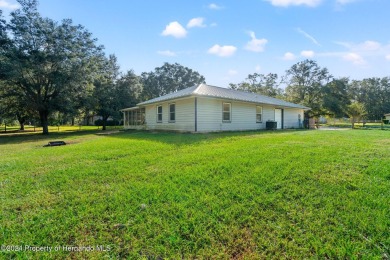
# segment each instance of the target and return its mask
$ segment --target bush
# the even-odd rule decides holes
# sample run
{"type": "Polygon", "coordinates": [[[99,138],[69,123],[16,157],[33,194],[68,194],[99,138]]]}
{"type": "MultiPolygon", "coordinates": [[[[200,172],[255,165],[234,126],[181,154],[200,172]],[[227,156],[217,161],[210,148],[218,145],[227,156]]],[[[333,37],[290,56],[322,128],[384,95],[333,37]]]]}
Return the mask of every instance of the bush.
{"type": "MultiPolygon", "coordinates": [[[[120,122],[117,120],[109,120],[106,122],[106,126],[116,126],[120,125],[120,122]]],[[[103,120],[101,119],[99,119],[94,122],[95,126],[103,126],[103,120]]]]}
{"type": "Polygon", "coordinates": [[[389,124],[389,119],[384,119],[382,120],[384,124],[389,124]]]}

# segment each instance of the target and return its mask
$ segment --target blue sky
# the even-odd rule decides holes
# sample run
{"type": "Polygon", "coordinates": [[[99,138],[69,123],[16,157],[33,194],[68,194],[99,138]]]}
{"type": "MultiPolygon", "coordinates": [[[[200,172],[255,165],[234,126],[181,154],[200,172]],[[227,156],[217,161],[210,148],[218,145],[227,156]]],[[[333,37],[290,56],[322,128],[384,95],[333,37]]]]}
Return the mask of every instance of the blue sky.
{"type": "MultiPolygon", "coordinates": [[[[193,69],[205,76],[208,84],[227,87],[229,83],[238,83],[244,80],[248,74],[256,72],[265,74],[273,72],[282,75],[294,64],[307,58],[316,60],[320,66],[328,68],[331,74],[337,77],[345,76],[355,79],[390,76],[390,20],[389,16],[390,0],[259,0],[233,1],[136,0],[39,0],[39,10],[42,15],[57,20],[71,18],[75,23],[84,25],[104,46],[107,54],[115,53],[123,71],[132,69],[138,74],[145,71],[150,71],[166,62],[176,62],[193,69]]],[[[0,7],[6,15],[17,6],[15,0],[0,0],[0,7]]]]}

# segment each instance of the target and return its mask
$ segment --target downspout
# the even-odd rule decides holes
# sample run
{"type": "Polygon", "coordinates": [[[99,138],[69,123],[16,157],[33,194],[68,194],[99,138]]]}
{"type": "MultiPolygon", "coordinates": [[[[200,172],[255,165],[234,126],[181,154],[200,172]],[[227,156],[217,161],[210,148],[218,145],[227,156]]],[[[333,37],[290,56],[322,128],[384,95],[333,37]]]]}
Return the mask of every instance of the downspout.
{"type": "Polygon", "coordinates": [[[281,129],[284,129],[284,109],[281,109],[281,122],[282,120],[281,125],[281,129]]]}
{"type": "Polygon", "coordinates": [[[194,121],[195,125],[195,132],[197,132],[197,97],[195,97],[195,123],[194,121]]]}

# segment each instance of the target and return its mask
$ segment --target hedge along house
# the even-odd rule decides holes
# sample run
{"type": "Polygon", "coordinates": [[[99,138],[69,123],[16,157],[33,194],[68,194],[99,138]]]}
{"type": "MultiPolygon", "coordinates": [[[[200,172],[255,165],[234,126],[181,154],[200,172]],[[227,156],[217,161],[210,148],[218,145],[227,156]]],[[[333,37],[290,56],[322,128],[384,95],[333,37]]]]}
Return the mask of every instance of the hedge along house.
{"type": "Polygon", "coordinates": [[[277,129],[292,128],[301,128],[305,110],[309,110],[309,108],[304,106],[257,94],[212,86],[204,84],[188,88],[140,103],[135,107],[122,109],[124,117],[124,129],[166,130],[199,132],[250,130],[265,129],[267,121],[277,121],[277,129]]]}

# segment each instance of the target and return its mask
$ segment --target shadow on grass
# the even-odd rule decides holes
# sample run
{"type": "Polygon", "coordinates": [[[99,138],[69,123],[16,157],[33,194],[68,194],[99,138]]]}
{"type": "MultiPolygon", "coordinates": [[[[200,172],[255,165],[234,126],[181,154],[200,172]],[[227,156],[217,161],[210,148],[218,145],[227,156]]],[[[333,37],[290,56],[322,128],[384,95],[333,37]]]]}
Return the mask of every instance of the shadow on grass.
{"type": "Polygon", "coordinates": [[[201,142],[219,139],[232,138],[240,136],[262,135],[266,134],[277,135],[288,132],[297,131],[306,131],[304,130],[283,130],[269,131],[265,130],[251,131],[219,132],[205,133],[183,133],[164,131],[125,130],[127,131],[115,129],[105,131],[99,130],[76,130],[74,131],[68,130],[61,132],[52,132],[48,135],[43,135],[39,132],[30,132],[10,134],[0,134],[0,145],[24,143],[25,142],[42,141],[42,145],[48,144],[46,142],[59,140],[71,137],[78,137],[83,138],[83,136],[92,135],[98,135],[102,137],[109,138],[132,140],[138,140],[160,142],[179,146],[193,144],[201,142]]]}
{"type": "Polygon", "coordinates": [[[54,141],[63,138],[71,137],[76,136],[82,136],[95,134],[103,131],[100,130],[78,130],[74,131],[66,130],[62,132],[52,132],[47,135],[44,135],[40,132],[31,132],[27,131],[22,133],[20,132],[16,133],[12,133],[0,134],[0,145],[13,144],[28,142],[37,141],[43,141],[42,145],[50,141],[54,141]]]}
{"type": "Polygon", "coordinates": [[[130,130],[122,131],[119,133],[106,136],[109,138],[113,138],[120,139],[150,141],[176,145],[178,146],[185,145],[189,145],[212,140],[231,138],[246,136],[261,135],[279,135],[285,133],[304,131],[306,131],[302,129],[297,129],[293,130],[282,130],[270,131],[266,130],[248,131],[235,131],[221,132],[199,133],[183,133],[179,132],[159,131],[130,130]]]}

